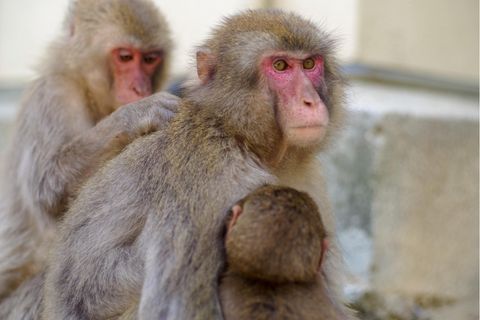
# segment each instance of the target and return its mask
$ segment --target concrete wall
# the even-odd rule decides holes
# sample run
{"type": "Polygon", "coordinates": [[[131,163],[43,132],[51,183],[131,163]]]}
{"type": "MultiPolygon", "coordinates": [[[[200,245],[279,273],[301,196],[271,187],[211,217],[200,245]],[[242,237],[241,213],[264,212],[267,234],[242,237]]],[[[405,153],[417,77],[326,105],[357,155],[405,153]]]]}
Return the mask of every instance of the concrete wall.
{"type": "Polygon", "coordinates": [[[324,158],[330,193],[338,219],[341,240],[346,260],[355,276],[349,292],[355,295],[360,291],[372,293],[378,298],[375,302],[361,300],[362,307],[370,305],[368,312],[372,319],[425,319],[451,319],[466,320],[478,318],[478,275],[479,149],[478,96],[460,95],[453,93],[393,86],[364,82],[354,82],[349,93],[350,119],[344,134],[324,158]]]}
{"type": "Polygon", "coordinates": [[[433,77],[445,77],[455,79],[459,81],[472,81],[478,84],[479,56],[479,0],[401,0],[361,0],[359,7],[358,61],[368,64],[429,75],[433,77]]]}

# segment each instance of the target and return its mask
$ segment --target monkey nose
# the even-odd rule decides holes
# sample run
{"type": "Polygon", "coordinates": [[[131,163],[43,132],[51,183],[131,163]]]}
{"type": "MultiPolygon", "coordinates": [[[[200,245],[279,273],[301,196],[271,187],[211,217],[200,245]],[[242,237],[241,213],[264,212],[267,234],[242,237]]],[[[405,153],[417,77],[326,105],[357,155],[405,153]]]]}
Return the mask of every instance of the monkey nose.
{"type": "Polygon", "coordinates": [[[133,85],[132,90],[136,95],[141,97],[145,97],[151,94],[150,89],[145,85],[133,85]]]}
{"type": "Polygon", "coordinates": [[[320,106],[321,101],[318,96],[311,95],[307,95],[302,97],[302,105],[307,108],[315,108],[320,106]]]}
{"type": "Polygon", "coordinates": [[[317,92],[309,82],[305,83],[304,81],[303,83],[304,85],[299,87],[298,92],[298,97],[300,97],[300,101],[302,106],[308,108],[315,108],[319,106],[321,102],[321,100],[317,92]]]}
{"type": "Polygon", "coordinates": [[[314,103],[313,102],[312,100],[308,99],[303,99],[303,105],[307,107],[312,107],[314,103]]]}
{"type": "Polygon", "coordinates": [[[135,86],[132,88],[132,89],[135,94],[139,96],[143,96],[144,94],[141,89],[140,89],[135,86]]]}

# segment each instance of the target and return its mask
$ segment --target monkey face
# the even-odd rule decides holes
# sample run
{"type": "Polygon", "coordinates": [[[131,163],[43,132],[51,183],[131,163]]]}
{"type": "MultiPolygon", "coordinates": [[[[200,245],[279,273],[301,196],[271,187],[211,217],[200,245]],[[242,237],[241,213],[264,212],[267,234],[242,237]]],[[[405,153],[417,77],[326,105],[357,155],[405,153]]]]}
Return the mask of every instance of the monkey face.
{"type": "Polygon", "coordinates": [[[161,50],[143,51],[129,47],[127,48],[117,48],[111,51],[111,67],[113,71],[113,93],[119,105],[130,103],[148,96],[152,94],[152,88],[153,78],[158,69],[160,69],[163,61],[163,56],[161,50]]]}
{"type": "Polygon", "coordinates": [[[266,80],[269,89],[276,97],[277,104],[275,105],[278,123],[286,139],[287,144],[302,147],[318,144],[325,136],[329,120],[329,113],[318,92],[324,84],[324,64],[321,56],[288,52],[273,52],[263,57],[261,64],[261,71],[266,80]]]}
{"type": "Polygon", "coordinates": [[[334,55],[334,41],[325,33],[309,22],[293,14],[282,15],[278,10],[264,10],[252,14],[248,12],[227,19],[225,24],[214,31],[213,35],[197,53],[197,69],[200,82],[197,87],[192,87],[193,100],[204,106],[208,106],[213,117],[219,117],[230,135],[235,136],[269,166],[275,167],[289,154],[312,154],[324,147],[341,121],[343,98],[342,81],[334,55]]]}

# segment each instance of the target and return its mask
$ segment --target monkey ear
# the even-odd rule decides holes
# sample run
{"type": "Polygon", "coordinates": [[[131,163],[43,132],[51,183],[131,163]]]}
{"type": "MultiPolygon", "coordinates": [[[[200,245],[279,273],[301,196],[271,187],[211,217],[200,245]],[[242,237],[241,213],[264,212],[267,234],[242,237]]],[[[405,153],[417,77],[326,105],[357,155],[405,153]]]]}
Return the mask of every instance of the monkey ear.
{"type": "Polygon", "coordinates": [[[321,248],[321,252],[318,266],[318,270],[319,272],[322,271],[322,267],[325,259],[325,256],[329,247],[329,241],[327,238],[323,238],[325,239],[322,239],[321,248]]]}
{"type": "Polygon", "coordinates": [[[200,80],[202,84],[206,84],[212,80],[215,72],[215,68],[216,60],[213,54],[208,49],[202,48],[197,51],[196,55],[197,69],[197,73],[200,80]]]}
{"type": "Polygon", "coordinates": [[[232,212],[227,228],[229,230],[231,230],[236,223],[238,219],[242,212],[242,208],[240,205],[236,204],[236,206],[235,204],[231,210],[232,212]]]}

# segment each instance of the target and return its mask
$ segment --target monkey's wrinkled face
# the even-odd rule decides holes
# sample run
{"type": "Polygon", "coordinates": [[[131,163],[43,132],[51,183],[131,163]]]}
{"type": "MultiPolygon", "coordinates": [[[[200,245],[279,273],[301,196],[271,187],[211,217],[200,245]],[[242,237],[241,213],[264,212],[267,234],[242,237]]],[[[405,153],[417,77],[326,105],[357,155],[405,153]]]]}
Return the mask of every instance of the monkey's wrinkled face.
{"type": "Polygon", "coordinates": [[[152,94],[152,85],[154,76],[161,67],[163,61],[161,50],[155,50],[144,52],[134,48],[116,48],[111,53],[111,65],[113,72],[113,93],[118,105],[121,105],[137,101],[152,94]]]}
{"type": "Polygon", "coordinates": [[[329,118],[329,113],[319,94],[324,85],[324,65],[322,56],[288,52],[274,52],[263,57],[261,61],[261,70],[267,81],[270,90],[275,94],[277,102],[276,109],[277,121],[286,139],[287,144],[294,146],[306,147],[320,143],[326,134],[329,118]]]}

